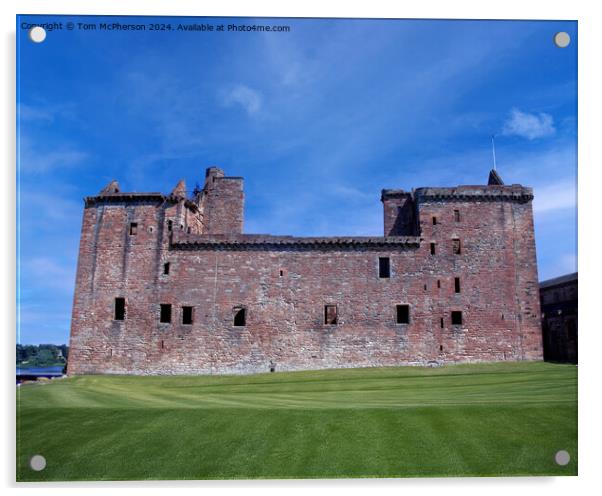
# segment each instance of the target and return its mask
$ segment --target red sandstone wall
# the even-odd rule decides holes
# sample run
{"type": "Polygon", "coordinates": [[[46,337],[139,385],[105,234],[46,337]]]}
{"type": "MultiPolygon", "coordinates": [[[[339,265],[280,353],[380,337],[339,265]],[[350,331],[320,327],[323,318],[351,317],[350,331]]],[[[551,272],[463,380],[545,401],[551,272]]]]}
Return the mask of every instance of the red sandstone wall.
{"type": "Polygon", "coordinates": [[[381,199],[383,203],[384,225],[384,236],[410,236],[415,235],[415,227],[416,223],[415,214],[415,207],[411,193],[407,193],[399,191],[391,192],[384,190],[381,199]]]}
{"type": "Polygon", "coordinates": [[[212,168],[207,171],[206,181],[201,200],[201,208],[203,212],[203,232],[209,234],[241,234],[243,229],[243,210],[244,198],[242,178],[230,177],[223,177],[222,169],[212,168]]]}
{"type": "Polygon", "coordinates": [[[531,205],[508,202],[421,202],[419,206],[422,246],[402,249],[326,248],[316,249],[281,247],[245,250],[202,249],[170,250],[167,220],[172,220],[175,229],[183,226],[178,236],[186,236],[186,210],[183,203],[166,205],[151,203],[89,207],[85,210],[73,314],[69,374],[104,373],[170,374],[267,372],[271,361],[280,370],[391,365],[462,361],[542,359],[531,205]],[[116,296],[126,297],[126,318],[124,322],[113,321],[113,304],[116,296]],[[328,304],[339,305],[339,325],[324,325],[324,308],[328,304]],[[410,324],[395,324],[395,304],[410,304],[410,324]],[[391,279],[378,278],[378,256],[391,257],[391,279]],[[159,304],[172,303],[172,324],[159,324],[159,304]],[[234,307],[247,308],[247,326],[233,327],[234,307]],[[194,325],[181,325],[182,305],[194,306],[194,325]],[[451,326],[451,310],[463,311],[464,325],[451,326]],[[462,254],[453,255],[451,241],[455,236],[461,240],[462,254]],[[128,227],[131,221],[138,222],[138,235],[129,236],[128,227]],[[454,279],[460,277],[461,293],[454,293],[454,279]],[[161,274],[164,262],[170,261],[170,275],[161,274]],[[430,254],[430,241],[437,243],[437,254],[430,254]],[[453,210],[459,209],[462,221],[455,222],[453,210]],[[432,224],[432,216],[439,218],[436,226],[432,224]]]}
{"type": "Polygon", "coordinates": [[[453,288],[453,277],[460,277],[461,293],[448,292],[446,297],[433,302],[434,308],[462,310],[466,316],[466,332],[452,333],[441,332],[444,349],[450,349],[449,359],[478,359],[484,344],[500,359],[542,359],[541,330],[539,318],[538,285],[531,203],[470,201],[466,202],[433,202],[420,204],[420,224],[425,244],[436,243],[436,255],[426,262],[425,270],[445,275],[450,282],[445,286],[453,288]],[[455,237],[461,240],[461,255],[452,254],[452,241],[455,237]],[[454,210],[459,210],[460,222],[455,221],[454,210]],[[437,225],[433,224],[432,217],[437,217],[437,225]]]}

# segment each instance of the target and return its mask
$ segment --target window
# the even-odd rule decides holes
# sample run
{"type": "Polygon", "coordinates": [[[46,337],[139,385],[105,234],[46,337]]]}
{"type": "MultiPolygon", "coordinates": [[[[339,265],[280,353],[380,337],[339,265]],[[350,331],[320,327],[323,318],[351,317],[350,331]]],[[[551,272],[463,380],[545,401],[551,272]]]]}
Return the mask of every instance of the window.
{"type": "Polygon", "coordinates": [[[387,257],[380,257],[379,260],[379,278],[390,278],[390,259],[387,257]]]}
{"type": "Polygon", "coordinates": [[[161,340],[161,349],[164,349],[164,340],[161,340]]]}
{"type": "Polygon", "coordinates": [[[234,321],[233,325],[236,326],[245,326],[246,324],[246,309],[244,308],[235,308],[234,311],[235,311],[234,316],[234,321]]]}
{"type": "Polygon", "coordinates": [[[461,254],[461,247],[460,240],[456,238],[452,240],[453,244],[453,254],[461,254]]]}
{"type": "Polygon", "coordinates": [[[191,227],[187,227],[187,233],[190,234],[191,232],[191,227]]]}
{"type": "Polygon", "coordinates": [[[283,277],[284,275],[284,270],[280,269],[279,272],[280,277],[283,277]]]}
{"type": "Polygon", "coordinates": [[[455,222],[460,222],[460,214],[459,210],[454,210],[454,218],[455,222]]]}
{"type": "Polygon", "coordinates": [[[136,235],[137,233],[137,227],[138,227],[137,223],[132,222],[131,224],[130,222],[130,227],[129,234],[132,235],[136,235]]]}
{"type": "Polygon", "coordinates": [[[171,315],[172,305],[170,304],[161,304],[160,307],[160,323],[171,323],[171,315]]]}
{"type": "Polygon", "coordinates": [[[439,288],[441,288],[441,284],[440,280],[437,280],[437,288],[441,289],[439,288]]]}
{"type": "Polygon", "coordinates": [[[440,319],[440,326],[443,330],[444,326],[444,321],[443,317],[441,318],[440,319]]]}
{"type": "Polygon", "coordinates": [[[405,304],[400,304],[402,305],[396,305],[396,323],[399,324],[409,324],[409,305],[405,304]]]}
{"type": "Polygon", "coordinates": [[[432,218],[432,223],[433,225],[437,225],[437,219],[434,215],[432,218]]]}
{"type": "Polygon", "coordinates": [[[125,317],[125,298],[119,297],[115,298],[114,311],[114,320],[118,320],[123,321],[125,317]]]}
{"type": "Polygon", "coordinates": [[[335,305],[325,305],[324,319],[324,323],[328,325],[336,325],[337,323],[338,318],[337,313],[337,306],[335,305]]]}
{"type": "Polygon", "coordinates": [[[443,345],[440,345],[439,351],[442,352],[443,350],[443,345]]]}
{"type": "Polygon", "coordinates": [[[430,245],[430,251],[431,255],[435,255],[436,251],[436,244],[433,242],[431,242],[430,245]]]}
{"type": "Polygon", "coordinates": [[[163,266],[163,273],[164,275],[168,275],[170,271],[170,264],[169,262],[165,262],[163,266]]]}
{"type": "Polygon", "coordinates": [[[455,289],[455,293],[460,293],[460,279],[459,277],[455,277],[454,281],[455,289]]]}
{"type": "Polygon", "coordinates": [[[193,323],[193,307],[191,306],[183,306],[182,309],[182,324],[185,325],[192,325],[193,323]]]}
{"type": "Polygon", "coordinates": [[[172,220],[168,220],[167,222],[167,226],[168,230],[169,231],[171,232],[173,228],[173,222],[172,220]]]}
{"type": "Polygon", "coordinates": [[[451,321],[452,325],[462,325],[463,322],[462,313],[461,311],[452,311],[451,314],[451,321]]]}

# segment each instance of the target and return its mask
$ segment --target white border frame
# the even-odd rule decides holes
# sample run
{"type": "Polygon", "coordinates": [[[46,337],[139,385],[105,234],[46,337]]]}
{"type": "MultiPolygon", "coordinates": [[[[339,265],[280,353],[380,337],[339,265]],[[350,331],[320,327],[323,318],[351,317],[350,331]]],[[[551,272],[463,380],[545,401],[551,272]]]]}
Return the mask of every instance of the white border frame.
{"type": "Polygon", "coordinates": [[[507,0],[495,3],[470,0],[425,0],[394,5],[384,0],[330,2],[307,0],[294,3],[260,0],[251,3],[242,1],[198,2],[175,0],[150,2],[141,0],[108,0],[96,5],[80,1],[58,0],[23,0],[19,2],[1,2],[4,49],[2,92],[4,114],[0,122],[4,158],[2,172],[3,232],[7,235],[2,245],[2,303],[5,369],[3,423],[7,441],[2,449],[4,485],[46,495],[62,494],[85,489],[104,494],[108,489],[117,494],[163,494],[168,487],[188,492],[224,490],[228,491],[243,490],[250,495],[313,492],[325,493],[340,489],[353,495],[375,490],[397,495],[410,491],[446,493],[446,496],[475,494],[504,495],[519,488],[548,496],[586,490],[596,486],[601,437],[598,416],[600,409],[599,387],[600,315],[594,312],[600,271],[598,235],[599,219],[596,210],[596,186],[600,184],[602,164],[599,142],[601,108],[599,91],[602,86],[599,49],[602,45],[602,27],[593,2],[507,0]],[[15,145],[15,15],[28,14],[83,14],[290,17],[336,17],[494,19],[555,19],[578,20],[579,52],[579,227],[579,260],[585,260],[586,270],[580,270],[580,316],[579,433],[579,477],[396,479],[256,481],[185,481],[163,482],[15,484],[15,404],[14,365],[16,280],[15,261],[16,198],[15,145]]]}

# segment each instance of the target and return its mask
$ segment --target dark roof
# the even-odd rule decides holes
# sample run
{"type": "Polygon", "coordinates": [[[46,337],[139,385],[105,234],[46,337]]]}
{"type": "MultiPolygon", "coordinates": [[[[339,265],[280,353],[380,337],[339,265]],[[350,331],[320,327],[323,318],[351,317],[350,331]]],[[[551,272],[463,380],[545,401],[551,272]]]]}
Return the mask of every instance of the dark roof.
{"type": "Polygon", "coordinates": [[[488,181],[488,185],[504,185],[503,181],[499,175],[496,170],[492,169],[489,174],[488,181]]]}
{"type": "Polygon", "coordinates": [[[577,272],[568,274],[540,282],[539,285],[540,289],[556,286],[571,282],[574,282],[578,280],[578,273],[577,272]]]}
{"type": "Polygon", "coordinates": [[[478,185],[464,185],[453,187],[421,187],[414,190],[410,193],[400,189],[383,189],[381,193],[381,201],[390,198],[397,198],[412,195],[417,202],[426,201],[440,201],[444,200],[461,201],[511,201],[523,203],[533,200],[533,188],[523,186],[518,184],[508,185],[500,184],[478,185]]]}
{"type": "Polygon", "coordinates": [[[120,193],[105,194],[101,194],[93,196],[84,197],[84,202],[86,207],[100,203],[120,203],[128,201],[135,202],[142,202],[147,201],[161,203],[161,202],[176,203],[183,201],[186,206],[194,211],[198,209],[197,204],[192,201],[173,194],[167,195],[157,192],[118,192],[120,193]]]}
{"type": "Polygon", "coordinates": [[[278,236],[258,234],[220,235],[201,235],[182,233],[175,233],[170,247],[177,249],[212,249],[216,248],[231,249],[245,249],[279,247],[284,248],[288,247],[321,248],[337,247],[358,248],[399,247],[420,246],[420,238],[415,236],[365,237],[358,236],[354,237],[310,237],[278,236]]]}
{"type": "Polygon", "coordinates": [[[512,201],[523,203],[533,200],[533,192],[532,188],[516,184],[512,185],[468,185],[453,187],[429,187],[419,188],[414,191],[415,198],[418,202],[423,201],[455,200],[468,201],[512,201]]]}

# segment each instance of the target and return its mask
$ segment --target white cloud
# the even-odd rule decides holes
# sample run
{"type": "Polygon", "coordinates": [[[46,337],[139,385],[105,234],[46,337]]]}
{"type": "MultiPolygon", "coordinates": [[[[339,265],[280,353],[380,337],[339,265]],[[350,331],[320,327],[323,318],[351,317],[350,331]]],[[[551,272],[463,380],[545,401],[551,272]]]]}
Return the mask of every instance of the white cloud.
{"type": "Polygon", "coordinates": [[[510,111],[510,116],[504,124],[503,131],[503,135],[513,135],[523,137],[532,140],[552,135],[556,132],[552,116],[546,113],[532,114],[527,113],[515,108],[510,111]]]}
{"type": "Polygon", "coordinates": [[[355,187],[342,184],[334,184],[328,186],[328,191],[335,195],[351,200],[357,200],[361,201],[368,200],[373,200],[376,195],[374,195],[355,187]]]}
{"type": "Polygon", "coordinates": [[[239,105],[250,115],[257,113],[260,109],[262,105],[261,95],[256,91],[244,85],[238,84],[222,95],[224,105],[228,106],[239,105]]]}
{"type": "Polygon", "coordinates": [[[22,220],[27,223],[27,227],[34,227],[37,229],[44,227],[56,231],[58,225],[71,225],[80,226],[83,207],[83,203],[79,198],[76,200],[70,198],[71,192],[53,190],[53,194],[43,191],[43,186],[36,190],[29,185],[20,189],[19,207],[26,217],[22,220]]]}
{"type": "Polygon", "coordinates": [[[50,122],[54,121],[54,116],[52,112],[46,109],[33,107],[25,104],[19,104],[18,109],[18,114],[20,118],[24,121],[37,121],[50,122]]]}
{"type": "Polygon", "coordinates": [[[34,257],[36,258],[22,259],[20,262],[23,273],[21,284],[29,289],[33,286],[46,288],[68,292],[69,293],[73,291],[75,283],[75,266],[63,266],[56,261],[49,257],[34,257]]]}
{"type": "Polygon", "coordinates": [[[52,148],[44,149],[38,146],[34,146],[31,140],[22,137],[18,151],[18,163],[22,171],[42,173],[60,168],[69,167],[77,165],[88,158],[88,154],[73,147],[73,146],[64,144],[58,145],[53,145],[52,148]]]}
{"type": "Polygon", "coordinates": [[[563,273],[571,273],[577,271],[577,255],[573,253],[566,253],[561,256],[559,265],[562,269],[563,273]]]}
{"type": "Polygon", "coordinates": [[[576,187],[575,181],[566,180],[564,181],[534,187],[534,194],[533,207],[535,214],[541,214],[563,209],[575,208],[577,204],[576,187]]]}
{"type": "Polygon", "coordinates": [[[18,104],[18,114],[21,120],[25,122],[37,122],[43,124],[53,123],[56,119],[64,119],[75,120],[77,114],[75,105],[70,103],[51,104],[39,102],[33,105],[22,103],[18,104]]]}

